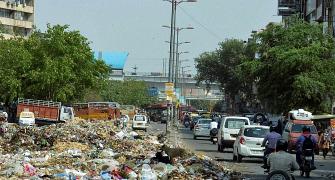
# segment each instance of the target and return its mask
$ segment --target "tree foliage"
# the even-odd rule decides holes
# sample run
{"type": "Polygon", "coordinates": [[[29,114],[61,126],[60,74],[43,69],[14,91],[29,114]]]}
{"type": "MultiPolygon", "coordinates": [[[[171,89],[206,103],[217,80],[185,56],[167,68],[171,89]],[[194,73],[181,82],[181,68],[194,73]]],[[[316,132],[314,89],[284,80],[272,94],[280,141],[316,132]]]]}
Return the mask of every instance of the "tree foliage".
{"type": "Polygon", "coordinates": [[[149,88],[147,84],[143,81],[129,80],[119,81],[113,80],[109,80],[104,83],[104,84],[100,92],[101,96],[104,101],[112,101],[117,102],[121,104],[128,105],[134,105],[138,107],[144,107],[148,105],[157,101],[157,97],[150,97],[149,94],[149,88]]]}
{"type": "MultiPolygon", "coordinates": [[[[225,93],[229,98],[234,105],[235,96],[245,94],[252,94],[252,86],[253,80],[246,78],[244,68],[245,67],[240,65],[245,62],[249,62],[253,58],[255,53],[256,47],[255,43],[246,43],[243,41],[235,39],[229,39],[220,43],[219,47],[216,51],[203,53],[196,60],[197,75],[196,78],[198,82],[205,82],[208,86],[212,83],[219,83],[223,88],[225,93]]],[[[242,96],[246,98],[248,96],[242,96]]]]}
{"type": "Polygon", "coordinates": [[[332,37],[324,33],[321,25],[311,24],[298,20],[296,20],[286,27],[280,24],[269,24],[265,30],[258,34],[259,43],[259,51],[261,55],[259,62],[258,70],[256,74],[259,79],[258,84],[258,90],[259,98],[274,112],[284,112],[296,108],[304,108],[316,112],[327,112],[331,109],[329,105],[334,98],[335,90],[335,62],[333,57],[334,49],[334,41],[332,37]]]}
{"type": "Polygon", "coordinates": [[[288,24],[276,24],[270,23],[265,30],[254,35],[251,41],[245,44],[238,40],[227,40],[221,43],[219,49],[210,53],[204,53],[196,59],[198,72],[197,77],[198,81],[203,81],[207,83],[218,82],[225,88],[226,94],[232,99],[236,95],[250,102],[261,102],[264,106],[266,110],[276,113],[286,112],[292,109],[303,108],[311,111],[315,113],[329,112],[335,93],[335,82],[334,39],[329,35],[324,33],[322,26],[315,24],[310,24],[296,18],[291,18],[288,24]],[[259,59],[254,59],[255,52],[259,53],[259,59]],[[256,94],[252,93],[256,86],[256,94]]]}
{"type": "Polygon", "coordinates": [[[1,53],[0,57],[1,61],[0,74],[0,78],[2,82],[0,85],[1,101],[9,102],[19,97],[59,101],[66,102],[71,102],[82,98],[87,90],[95,86],[98,81],[106,79],[110,71],[110,67],[103,62],[99,60],[94,59],[88,40],[77,31],[69,31],[67,26],[59,26],[61,25],[52,26],[48,25],[47,31],[43,33],[39,31],[34,32],[28,39],[16,38],[0,40],[1,53]]]}

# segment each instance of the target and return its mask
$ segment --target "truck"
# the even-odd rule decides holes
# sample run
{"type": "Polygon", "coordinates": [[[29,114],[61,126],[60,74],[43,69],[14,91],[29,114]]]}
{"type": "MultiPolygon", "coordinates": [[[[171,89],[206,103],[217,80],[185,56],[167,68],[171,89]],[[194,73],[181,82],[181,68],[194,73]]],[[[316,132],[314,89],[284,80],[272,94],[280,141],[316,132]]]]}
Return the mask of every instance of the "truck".
{"type": "Polygon", "coordinates": [[[35,124],[40,125],[59,123],[74,120],[74,111],[72,107],[62,106],[61,102],[57,102],[41,100],[19,98],[17,102],[16,109],[16,113],[17,121],[20,116],[21,112],[33,112],[35,117],[35,124]]]}
{"type": "Polygon", "coordinates": [[[115,102],[89,102],[87,103],[75,103],[73,107],[76,115],[77,116],[83,119],[90,120],[112,120],[119,119],[121,114],[120,113],[120,104],[115,102]]]}

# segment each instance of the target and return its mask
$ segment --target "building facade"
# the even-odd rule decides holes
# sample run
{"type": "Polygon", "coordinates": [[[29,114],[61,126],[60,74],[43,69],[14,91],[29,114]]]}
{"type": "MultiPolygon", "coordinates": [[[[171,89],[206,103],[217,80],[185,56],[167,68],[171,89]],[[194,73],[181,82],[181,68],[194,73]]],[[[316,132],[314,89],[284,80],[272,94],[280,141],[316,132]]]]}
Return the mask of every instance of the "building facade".
{"type": "Polygon", "coordinates": [[[334,23],[335,13],[334,9],[335,7],[335,0],[278,0],[278,15],[282,16],[284,20],[289,16],[293,15],[294,14],[298,15],[303,19],[308,22],[313,23],[319,23],[323,25],[325,33],[329,33],[335,36],[334,29],[334,23]]]}
{"type": "Polygon", "coordinates": [[[21,36],[25,37],[29,36],[32,32],[33,31],[34,19],[34,0],[0,0],[0,21],[1,25],[0,26],[1,33],[5,38],[9,38],[15,36],[21,36]]]}

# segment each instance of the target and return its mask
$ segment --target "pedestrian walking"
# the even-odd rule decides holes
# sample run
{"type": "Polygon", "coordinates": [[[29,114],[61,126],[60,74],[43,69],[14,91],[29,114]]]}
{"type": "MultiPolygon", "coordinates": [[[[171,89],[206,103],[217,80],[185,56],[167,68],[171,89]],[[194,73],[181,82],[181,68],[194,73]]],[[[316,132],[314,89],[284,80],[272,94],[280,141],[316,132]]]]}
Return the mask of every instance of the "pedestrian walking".
{"type": "Polygon", "coordinates": [[[325,133],[324,131],[321,131],[319,139],[319,146],[321,149],[322,150],[324,159],[326,159],[326,157],[329,151],[330,147],[330,140],[328,134],[328,132],[325,133]]]}

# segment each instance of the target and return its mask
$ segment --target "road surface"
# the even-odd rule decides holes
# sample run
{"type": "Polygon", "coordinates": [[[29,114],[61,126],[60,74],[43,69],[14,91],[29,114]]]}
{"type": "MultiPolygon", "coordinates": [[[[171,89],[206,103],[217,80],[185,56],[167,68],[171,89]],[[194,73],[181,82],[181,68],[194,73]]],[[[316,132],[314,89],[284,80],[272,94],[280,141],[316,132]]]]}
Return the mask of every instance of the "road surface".
{"type": "MultiPolygon", "coordinates": [[[[215,160],[219,161],[223,163],[232,169],[242,173],[248,178],[253,179],[265,179],[266,175],[263,168],[261,168],[262,163],[262,159],[252,158],[244,158],[241,163],[233,162],[232,149],[226,149],[224,153],[217,152],[217,145],[213,145],[207,138],[199,138],[196,140],[193,139],[193,135],[191,131],[187,128],[180,128],[176,133],[176,138],[179,143],[183,144],[186,148],[196,152],[197,153],[204,154],[210,157],[215,160]]],[[[329,179],[329,175],[335,172],[335,157],[329,157],[326,161],[320,156],[316,156],[316,164],[317,170],[312,171],[310,180],[314,180],[329,179]]],[[[299,171],[294,173],[296,179],[306,179],[299,176],[299,171]]],[[[292,154],[292,158],[296,158],[294,154],[292,154]]]]}

